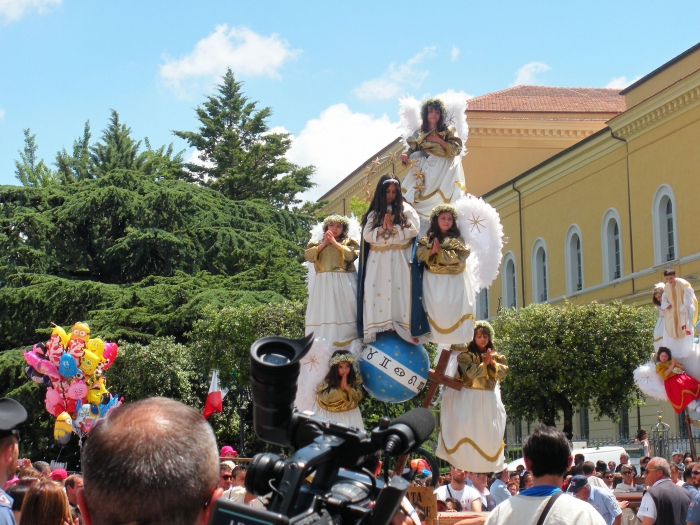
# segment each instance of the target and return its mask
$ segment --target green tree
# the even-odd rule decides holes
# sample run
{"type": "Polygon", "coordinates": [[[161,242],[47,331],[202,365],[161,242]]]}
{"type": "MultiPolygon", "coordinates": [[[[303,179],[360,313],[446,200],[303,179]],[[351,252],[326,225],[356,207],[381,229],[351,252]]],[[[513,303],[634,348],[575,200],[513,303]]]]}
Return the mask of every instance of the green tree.
{"type": "Polygon", "coordinates": [[[56,175],[51,169],[47,167],[43,159],[37,161],[37,154],[36,135],[31,135],[29,127],[23,131],[25,136],[24,140],[25,144],[23,151],[19,151],[21,162],[16,160],[15,163],[16,171],[15,169],[16,178],[21,182],[23,186],[32,187],[43,187],[54,183],[56,179],[56,175]]]}
{"type": "Polygon", "coordinates": [[[285,207],[301,202],[295,196],[315,185],[310,180],[315,168],[310,166],[300,167],[291,163],[284,157],[291,146],[290,134],[270,133],[266,121],[272,113],[269,107],[256,110],[256,102],[251,102],[241,92],[241,83],[236,81],[230,68],[218,86],[216,95],[210,96],[204,104],[195,110],[200,124],[198,132],[174,131],[175,135],[186,140],[190,146],[197,149],[202,164],[186,164],[193,178],[203,185],[210,186],[233,200],[262,199],[277,207],[285,207]]]}
{"type": "Polygon", "coordinates": [[[69,184],[78,181],[94,178],[94,166],[90,154],[90,140],[91,136],[89,119],[85,124],[82,138],[74,139],[72,155],[68,154],[65,149],[57,153],[55,163],[58,169],[58,177],[63,184],[69,184]]]}
{"type": "Polygon", "coordinates": [[[350,200],[348,207],[348,211],[352,214],[359,220],[369,208],[369,202],[364,199],[360,199],[356,196],[353,196],[350,200]]]}
{"type": "MultiPolygon", "coordinates": [[[[640,364],[647,360],[652,352],[653,329],[656,318],[653,309],[628,306],[616,302],[606,305],[594,303],[578,306],[567,304],[560,308],[544,304],[531,305],[520,310],[506,309],[495,319],[496,347],[507,356],[510,372],[502,384],[503,399],[509,417],[554,425],[560,414],[564,421],[571,422],[575,409],[589,408],[604,416],[617,420],[621,409],[628,409],[634,405],[639,395],[634,383],[632,371],[640,364]]],[[[565,423],[565,431],[570,431],[569,425],[565,423]]]]}
{"type": "Polygon", "coordinates": [[[120,122],[118,113],[112,108],[110,120],[101,137],[102,141],[90,147],[90,159],[94,167],[94,176],[102,176],[116,169],[139,170],[145,161],[145,157],[140,151],[141,141],[135,141],[131,136],[131,128],[120,122]]]}

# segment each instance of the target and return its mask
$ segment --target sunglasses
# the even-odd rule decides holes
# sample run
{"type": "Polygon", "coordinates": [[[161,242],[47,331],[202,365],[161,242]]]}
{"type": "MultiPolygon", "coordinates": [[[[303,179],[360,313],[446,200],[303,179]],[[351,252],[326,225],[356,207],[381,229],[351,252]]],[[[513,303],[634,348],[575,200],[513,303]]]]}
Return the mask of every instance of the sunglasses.
{"type": "Polygon", "coordinates": [[[231,475],[223,475],[222,478],[225,481],[231,480],[233,476],[231,475]]]}
{"type": "Polygon", "coordinates": [[[605,479],[609,478],[611,479],[614,477],[611,475],[607,475],[603,477],[607,478],[605,479]]]}
{"type": "Polygon", "coordinates": [[[700,471],[695,471],[695,470],[691,472],[691,475],[700,475],[700,471]]]}

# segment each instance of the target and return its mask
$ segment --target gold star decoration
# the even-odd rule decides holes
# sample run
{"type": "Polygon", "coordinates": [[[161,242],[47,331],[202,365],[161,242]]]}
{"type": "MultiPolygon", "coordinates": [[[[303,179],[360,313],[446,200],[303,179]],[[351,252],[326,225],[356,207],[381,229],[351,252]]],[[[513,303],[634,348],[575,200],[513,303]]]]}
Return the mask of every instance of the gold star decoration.
{"type": "Polygon", "coordinates": [[[417,181],[415,185],[414,186],[415,193],[420,196],[425,189],[425,185],[417,181]]]}
{"type": "Polygon", "coordinates": [[[380,165],[381,164],[381,160],[380,162],[379,157],[378,157],[374,159],[376,160],[371,161],[371,166],[376,167],[380,165]]]}
{"type": "Polygon", "coordinates": [[[309,367],[309,371],[310,371],[316,368],[319,364],[319,363],[316,356],[312,355],[313,356],[309,356],[308,360],[302,363],[302,364],[306,365],[310,365],[309,367]]]}
{"type": "Polygon", "coordinates": [[[414,167],[418,164],[418,160],[416,159],[410,159],[406,164],[406,165],[409,169],[414,167]]]}
{"type": "Polygon", "coordinates": [[[417,180],[424,181],[425,177],[425,173],[421,171],[423,170],[417,169],[419,170],[414,171],[414,175],[417,180]]]}
{"type": "Polygon", "coordinates": [[[472,224],[470,232],[471,231],[476,227],[479,233],[481,233],[480,227],[486,228],[487,227],[483,224],[484,220],[478,216],[475,217],[473,211],[472,213],[472,218],[467,220],[472,224]]]}
{"type": "Polygon", "coordinates": [[[369,179],[374,172],[373,169],[369,166],[367,166],[364,170],[364,176],[369,179]]]}
{"type": "Polygon", "coordinates": [[[388,156],[388,158],[389,162],[394,163],[398,160],[398,155],[397,153],[393,153],[388,156]]]}

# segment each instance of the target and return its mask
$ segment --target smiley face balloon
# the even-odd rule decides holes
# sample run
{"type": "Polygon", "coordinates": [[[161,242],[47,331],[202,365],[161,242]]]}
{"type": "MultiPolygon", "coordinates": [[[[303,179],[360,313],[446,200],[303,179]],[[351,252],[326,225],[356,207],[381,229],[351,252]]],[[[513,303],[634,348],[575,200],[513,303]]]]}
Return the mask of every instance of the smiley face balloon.
{"type": "Polygon", "coordinates": [[[73,325],[70,337],[71,340],[76,340],[80,339],[86,343],[90,340],[90,328],[86,323],[78,322],[73,325]]]}

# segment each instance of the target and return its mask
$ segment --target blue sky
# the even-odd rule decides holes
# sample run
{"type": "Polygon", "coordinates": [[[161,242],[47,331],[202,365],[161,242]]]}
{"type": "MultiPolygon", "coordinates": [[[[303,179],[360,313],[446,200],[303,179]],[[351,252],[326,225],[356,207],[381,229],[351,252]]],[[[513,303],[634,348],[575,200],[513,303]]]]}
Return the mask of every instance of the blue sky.
{"type": "Polygon", "coordinates": [[[700,2],[599,1],[577,2],[379,2],[287,1],[229,2],[22,0],[0,0],[0,184],[16,184],[14,162],[23,146],[23,128],[36,133],[40,156],[52,164],[57,150],[70,147],[89,119],[95,141],[108,121],[110,108],[115,108],[138,140],[148,136],[153,146],[174,142],[177,151],[187,146],[170,131],[197,129],[194,108],[202,102],[229,65],[249,98],[273,109],[269,127],[287,130],[296,136],[289,158],[296,163],[317,165],[319,186],[307,196],[317,198],[398,134],[398,97],[412,95],[419,99],[453,90],[473,97],[521,83],[555,86],[624,87],[700,41],[700,2]]]}

